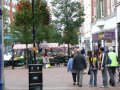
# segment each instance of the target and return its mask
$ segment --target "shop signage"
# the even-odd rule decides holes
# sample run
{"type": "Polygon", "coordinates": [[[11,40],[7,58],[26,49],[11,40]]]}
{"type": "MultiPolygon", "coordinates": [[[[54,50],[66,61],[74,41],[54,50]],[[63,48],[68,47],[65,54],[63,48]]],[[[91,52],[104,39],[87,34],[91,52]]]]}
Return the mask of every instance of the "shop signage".
{"type": "Polygon", "coordinates": [[[92,35],[92,39],[93,41],[104,40],[111,40],[109,39],[114,40],[115,40],[115,30],[111,30],[113,31],[108,31],[100,33],[97,33],[92,35]]]}
{"type": "Polygon", "coordinates": [[[115,30],[111,31],[108,31],[104,33],[105,37],[104,39],[107,40],[109,39],[114,40],[115,38],[115,30]]]}
{"type": "Polygon", "coordinates": [[[98,32],[97,34],[93,34],[92,37],[93,42],[94,41],[98,41],[98,32]]]}
{"type": "Polygon", "coordinates": [[[104,38],[104,33],[99,33],[98,35],[98,39],[101,40],[105,39],[104,38]]]}

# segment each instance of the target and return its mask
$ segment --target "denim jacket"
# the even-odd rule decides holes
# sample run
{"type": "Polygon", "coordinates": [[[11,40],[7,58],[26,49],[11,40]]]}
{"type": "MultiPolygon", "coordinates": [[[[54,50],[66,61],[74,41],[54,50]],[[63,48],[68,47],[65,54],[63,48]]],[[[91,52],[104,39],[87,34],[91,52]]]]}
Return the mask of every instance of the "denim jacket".
{"type": "Polygon", "coordinates": [[[69,72],[70,71],[72,73],[76,73],[76,70],[73,70],[73,58],[70,58],[67,64],[67,71],[69,72]]]}

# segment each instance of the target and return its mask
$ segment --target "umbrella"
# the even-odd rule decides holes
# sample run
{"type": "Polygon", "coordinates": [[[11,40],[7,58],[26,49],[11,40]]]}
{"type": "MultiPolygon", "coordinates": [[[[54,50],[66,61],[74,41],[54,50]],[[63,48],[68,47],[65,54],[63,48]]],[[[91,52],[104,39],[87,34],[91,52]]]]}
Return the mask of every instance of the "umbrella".
{"type": "Polygon", "coordinates": [[[13,47],[13,49],[26,49],[26,45],[24,44],[15,44],[13,47]]]}
{"type": "MultiPolygon", "coordinates": [[[[13,49],[26,49],[26,44],[15,44],[13,47],[13,49]]],[[[28,48],[33,48],[33,45],[32,44],[28,44],[28,48]]]]}
{"type": "Polygon", "coordinates": [[[4,54],[4,61],[9,61],[12,57],[12,55],[10,54],[4,54]]]}

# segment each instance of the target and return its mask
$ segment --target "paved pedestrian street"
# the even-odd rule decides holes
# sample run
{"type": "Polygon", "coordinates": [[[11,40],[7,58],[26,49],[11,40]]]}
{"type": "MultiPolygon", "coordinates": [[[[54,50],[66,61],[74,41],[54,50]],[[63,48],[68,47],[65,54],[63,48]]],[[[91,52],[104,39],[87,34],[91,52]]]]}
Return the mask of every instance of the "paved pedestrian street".
{"type": "MultiPolygon", "coordinates": [[[[70,71],[68,74],[66,67],[64,66],[60,66],[62,67],[56,67],[46,68],[48,69],[44,68],[43,69],[43,90],[120,90],[120,84],[116,85],[118,86],[113,87],[109,86],[108,88],[100,88],[100,87],[102,84],[102,80],[100,71],[99,70],[98,77],[98,87],[89,87],[89,83],[88,85],[89,79],[89,75],[85,74],[84,75],[83,83],[83,87],[78,87],[77,85],[73,86],[72,83],[72,79],[70,71]]],[[[5,68],[4,72],[5,76],[4,74],[5,82],[5,90],[28,90],[28,70],[23,67],[17,67],[13,70],[12,71],[11,67],[6,67],[8,68],[5,68]]],[[[87,73],[87,70],[86,71],[87,73]]]]}

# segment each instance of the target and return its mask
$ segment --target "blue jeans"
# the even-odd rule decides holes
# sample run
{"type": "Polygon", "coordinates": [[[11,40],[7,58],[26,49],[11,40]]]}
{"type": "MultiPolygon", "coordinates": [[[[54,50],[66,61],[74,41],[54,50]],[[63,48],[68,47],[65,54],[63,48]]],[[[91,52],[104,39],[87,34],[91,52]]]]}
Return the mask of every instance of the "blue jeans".
{"type": "Polygon", "coordinates": [[[97,74],[98,70],[96,70],[90,69],[90,74],[91,72],[90,78],[89,85],[93,86],[97,86],[97,74]]]}
{"type": "Polygon", "coordinates": [[[103,86],[107,86],[108,85],[108,81],[107,72],[107,67],[105,67],[102,71],[103,84],[103,86]]]}

